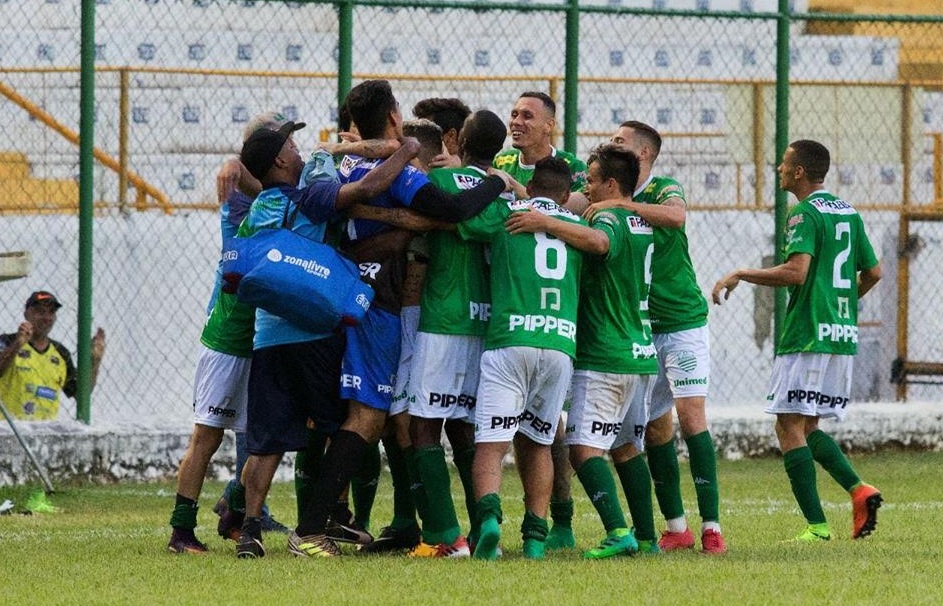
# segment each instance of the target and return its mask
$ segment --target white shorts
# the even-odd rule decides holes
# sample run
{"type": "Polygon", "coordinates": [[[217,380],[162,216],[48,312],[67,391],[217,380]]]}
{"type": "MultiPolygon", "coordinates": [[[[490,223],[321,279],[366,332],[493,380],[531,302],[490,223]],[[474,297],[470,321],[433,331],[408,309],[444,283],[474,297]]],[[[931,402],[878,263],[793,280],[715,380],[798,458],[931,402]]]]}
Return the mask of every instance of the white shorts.
{"type": "Polygon", "coordinates": [[[389,417],[407,411],[409,407],[408,395],[417,334],[420,316],[420,306],[408,306],[400,309],[401,331],[401,348],[396,377],[394,384],[393,397],[389,413],[389,417]]]}
{"type": "Polygon", "coordinates": [[[419,332],[416,339],[416,346],[408,389],[409,412],[412,416],[430,419],[456,419],[473,421],[479,377],[483,338],[461,335],[450,335],[419,332]]]}
{"type": "Polygon", "coordinates": [[[564,399],[573,371],[572,359],[566,354],[556,350],[527,347],[509,347],[483,352],[481,359],[481,372],[475,412],[475,443],[491,443],[510,442],[516,433],[521,433],[536,443],[546,445],[552,444],[564,399]]]}
{"type": "Polygon", "coordinates": [[[817,353],[795,353],[777,356],[774,361],[767,398],[766,412],[772,414],[796,414],[813,417],[844,419],[851,391],[853,356],[817,353]]]}
{"type": "Polygon", "coordinates": [[[652,391],[656,381],[656,375],[644,375],[639,377],[638,385],[632,395],[631,402],[621,422],[621,427],[610,448],[615,449],[630,443],[634,445],[638,452],[644,452],[645,448],[644,442],[646,426],[652,417],[650,411],[652,391]]]}
{"type": "Polygon", "coordinates": [[[231,429],[237,432],[246,431],[248,382],[251,358],[245,358],[222,353],[209,349],[201,344],[196,370],[193,405],[194,423],[216,428],[231,429]]]}
{"type": "Polygon", "coordinates": [[[675,398],[694,397],[706,397],[708,393],[710,372],[710,358],[709,331],[706,325],[698,328],[669,333],[653,334],[653,343],[656,348],[659,364],[659,370],[651,396],[650,419],[658,419],[672,410],[675,398]]]}
{"type": "Polygon", "coordinates": [[[610,449],[619,433],[636,391],[648,387],[651,383],[647,376],[628,374],[609,373],[590,370],[575,370],[572,382],[572,400],[566,423],[565,444],[593,447],[605,451],[610,449]]]}

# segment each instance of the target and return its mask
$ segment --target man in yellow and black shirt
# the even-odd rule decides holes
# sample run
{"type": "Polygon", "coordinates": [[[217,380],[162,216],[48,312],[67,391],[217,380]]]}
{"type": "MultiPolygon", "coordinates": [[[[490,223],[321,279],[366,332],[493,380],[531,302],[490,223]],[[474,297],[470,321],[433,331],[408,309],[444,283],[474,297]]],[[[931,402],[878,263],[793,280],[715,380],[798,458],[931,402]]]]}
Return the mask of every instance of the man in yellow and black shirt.
{"type": "MultiPolygon", "coordinates": [[[[57,311],[62,305],[54,295],[46,291],[35,291],[27,300],[24,313],[25,322],[21,323],[16,333],[0,335],[0,400],[14,417],[24,420],[54,420],[58,417],[60,391],[74,398],[77,390],[77,372],[68,349],[60,343],[49,338],[49,334],[55,323],[57,311]]],[[[92,340],[92,386],[94,386],[105,347],[104,331],[99,327],[92,340]]]]}

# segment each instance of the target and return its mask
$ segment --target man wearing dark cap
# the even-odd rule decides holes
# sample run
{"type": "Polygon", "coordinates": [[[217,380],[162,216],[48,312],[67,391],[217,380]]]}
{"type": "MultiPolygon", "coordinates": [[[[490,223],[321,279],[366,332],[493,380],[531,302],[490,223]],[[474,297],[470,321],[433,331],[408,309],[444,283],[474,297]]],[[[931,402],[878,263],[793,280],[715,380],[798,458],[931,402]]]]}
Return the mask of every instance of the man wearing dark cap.
{"type": "MultiPolygon", "coordinates": [[[[68,349],[62,344],[48,337],[55,323],[57,310],[63,306],[54,295],[47,291],[35,291],[27,298],[24,314],[25,321],[21,323],[16,333],[0,335],[0,400],[14,417],[24,420],[55,420],[58,415],[60,390],[73,399],[77,391],[77,372],[68,349]]],[[[94,387],[105,346],[105,336],[102,328],[98,328],[92,340],[92,386],[94,387]]]]}
{"type": "MultiPolygon", "coordinates": [[[[256,311],[254,339],[248,393],[247,443],[250,454],[243,475],[246,492],[245,516],[237,547],[237,556],[244,558],[256,558],[264,555],[261,537],[261,506],[284,452],[303,450],[308,446],[307,419],[312,419],[320,428],[339,427],[346,417],[346,407],[339,398],[340,366],[343,344],[340,332],[312,332],[260,308],[256,311]]],[[[288,122],[276,130],[258,130],[245,141],[239,159],[250,174],[260,181],[263,189],[253,203],[239,231],[238,236],[248,237],[262,229],[288,228],[313,242],[324,243],[327,220],[355,203],[368,200],[386,189],[419,149],[416,140],[404,140],[402,147],[361,181],[344,185],[331,181],[317,181],[301,188],[297,187],[304,163],[291,136],[296,123],[288,122]]],[[[291,534],[288,548],[296,552],[298,536],[291,534]]]]}

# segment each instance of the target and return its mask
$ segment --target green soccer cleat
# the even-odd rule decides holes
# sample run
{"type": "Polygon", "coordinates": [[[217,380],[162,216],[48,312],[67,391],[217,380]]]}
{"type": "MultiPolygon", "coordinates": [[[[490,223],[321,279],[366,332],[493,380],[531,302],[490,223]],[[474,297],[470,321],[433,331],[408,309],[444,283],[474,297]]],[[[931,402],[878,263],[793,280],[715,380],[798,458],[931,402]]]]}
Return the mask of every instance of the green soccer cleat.
{"type": "Polygon", "coordinates": [[[587,559],[603,559],[613,557],[619,555],[634,555],[639,549],[638,543],[628,528],[618,528],[609,532],[604,540],[596,547],[588,551],[584,552],[583,557],[587,559]]]}
{"type": "Polygon", "coordinates": [[[656,540],[652,539],[653,540],[637,540],[639,554],[648,555],[658,555],[662,553],[658,545],[656,540]]]}
{"type": "Polygon", "coordinates": [[[831,537],[827,524],[810,524],[804,531],[794,538],[791,542],[806,543],[818,543],[824,541],[829,541],[831,537]]]}
{"type": "Polygon", "coordinates": [[[290,532],[288,536],[288,551],[294,555],[298,556],[318,558],[323,557],[335,557],[341,555],[340,549],[332,539],[324,534],[304,536],[300,536],[295,532],[290,532]]]}
{"type": "Polygon", "coordinates": [[[545,556],[545,541],[541,541],[537,539],[530,538],[523,540],[523,547],[522,554],[524,558],[531,560],[542,560],[545,556]]]}
{"type": "Polygon", "coordinates": [[[498,545],[500,541],[501,533],[500,526],[495,518],[489,517],[483,521],[480,528],[479,537],[473,555],[474,559],[495,560],[498,558],[498,545]]]}
{"type": "Polygon", "coordinates": [[[554,524],[551,528],[546,538],[545,545],[546,550],[572,549],[576,547],[575,537],[571,527],[554,524]]]}

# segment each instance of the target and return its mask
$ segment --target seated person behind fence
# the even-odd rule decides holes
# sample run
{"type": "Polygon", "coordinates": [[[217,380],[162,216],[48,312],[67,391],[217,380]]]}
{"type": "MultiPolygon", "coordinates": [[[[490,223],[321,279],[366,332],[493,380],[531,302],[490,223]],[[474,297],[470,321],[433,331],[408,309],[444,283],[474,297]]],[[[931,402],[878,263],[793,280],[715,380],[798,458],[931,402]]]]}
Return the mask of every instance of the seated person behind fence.
{"type": "MultiPolygon", "coordinates": [[[[74,399],[77,391],[77,372],[68,349],[62,344],[48,337],[55,323],[57,311],[62,305],[54,295],[46,291],[35,291],[27,298],[24,314],[25,321],[21,323],[16,333],[0,335],[0,401],[15,418],[26,420],[53,420],[57,418],[59,409],[59,391],[74,399]]],[[[98,328],[92,339],[92,387],[94,388],[100,364],[105,348],[105,336],[102,328],[98,328]]]]}

